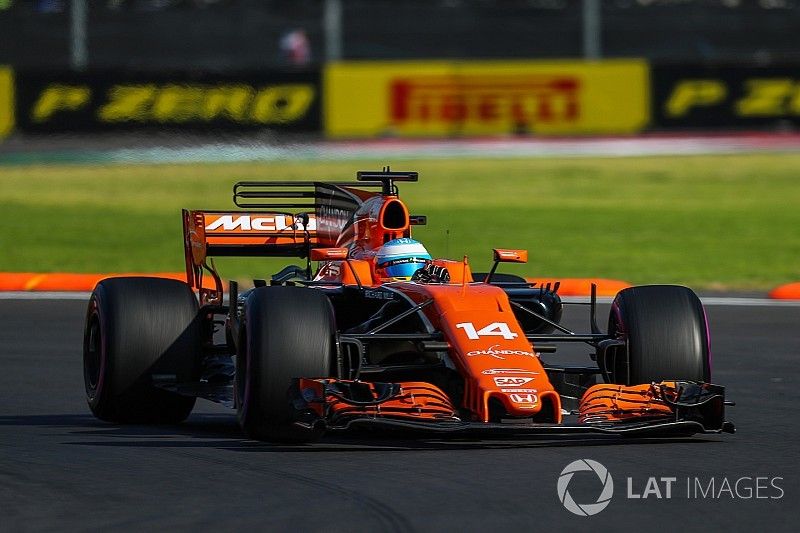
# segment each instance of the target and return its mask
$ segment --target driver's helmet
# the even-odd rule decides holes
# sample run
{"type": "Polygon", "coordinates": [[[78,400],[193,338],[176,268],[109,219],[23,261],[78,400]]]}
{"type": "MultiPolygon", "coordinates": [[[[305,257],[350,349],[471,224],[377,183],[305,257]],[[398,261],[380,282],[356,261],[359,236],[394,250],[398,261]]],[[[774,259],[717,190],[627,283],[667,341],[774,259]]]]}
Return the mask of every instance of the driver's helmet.
{"type": "Polygon", "coordinates": [[[376,256],[376,268],[379,275],[385,278],[409,279],[416,271],[432,261],[431,256],[420,242],[410,238],[399,238],[387,242],[380,248],[376,256]]]}

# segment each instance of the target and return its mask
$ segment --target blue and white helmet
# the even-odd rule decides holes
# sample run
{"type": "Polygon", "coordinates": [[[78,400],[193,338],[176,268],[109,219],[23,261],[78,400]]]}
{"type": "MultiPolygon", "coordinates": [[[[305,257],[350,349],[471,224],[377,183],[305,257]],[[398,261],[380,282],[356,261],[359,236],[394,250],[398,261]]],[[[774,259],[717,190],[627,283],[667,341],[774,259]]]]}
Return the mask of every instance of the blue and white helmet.
{"type": "Polygon", "coordinates": [[[376,256],[376,266],[380,276],[390,278],[410,278],[416,271],[432,261],[430,254],[420,242],[410,238],[399,238],[387,242],[381,247],[376,256]]]}

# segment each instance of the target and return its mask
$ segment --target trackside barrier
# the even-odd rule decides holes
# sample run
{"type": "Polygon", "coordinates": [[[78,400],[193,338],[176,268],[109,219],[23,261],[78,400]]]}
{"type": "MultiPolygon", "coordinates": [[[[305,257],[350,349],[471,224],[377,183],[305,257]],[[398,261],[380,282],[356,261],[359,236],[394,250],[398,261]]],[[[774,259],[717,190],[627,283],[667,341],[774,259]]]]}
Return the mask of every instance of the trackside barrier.
{"type": "Polygon", "coordinates": [[[800,92],[800,65],[749,66],[724,64],[714,65],[656,65],[651,65],[652,97],[652,127],[661,130],[688,130],[692,129],[719,130],[773,129],[784,130],[800,126],[800,107],[797,103],[800,92]]]}
{"type": "MultiPolygon", "coordinates": [[[[187,73],[151,74],[120,71],[48,72],[16,71],[16,126],[20,131],[33,133],[84,132],[103,132],[138,129],[165,130],[257,130],[265,128],[286,131],[314,133],[321,131],[321,86],[319,70],[286,71],[259,71],[230,74],[199,74],[187,73]]],[[[0,107],[2,103],[2,70],[0,66],[0,107]]]]}
{"type": "Polygon", "coordinates": [[[349,61],[329,63],[323,73],[323,124],[328,138],[489,136],[517,134],[550,135],[626,134],[641,132],[650,122],[649,68],[646,61],[637,59],[615,59],[600,61],[349,61]]]}

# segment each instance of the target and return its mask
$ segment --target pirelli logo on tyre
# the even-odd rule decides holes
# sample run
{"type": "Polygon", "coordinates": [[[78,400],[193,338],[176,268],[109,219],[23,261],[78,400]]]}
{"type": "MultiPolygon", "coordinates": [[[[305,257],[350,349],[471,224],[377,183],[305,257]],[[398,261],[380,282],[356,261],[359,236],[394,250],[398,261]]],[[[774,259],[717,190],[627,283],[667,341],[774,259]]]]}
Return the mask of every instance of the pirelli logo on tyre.
{"type": "Polygon", "coordinates": [[[417,136],[447,136],[527,133],[550,134],[630,133],[640,131],[649,121],[649,86],[647,64],[641,61],[624,60],[593,63],[575,62],[411,62],[394,63],[374,62],[344,62],[329,65],[324,74],[325,103],[324,110],[325,131],[331,137],[417,136]]]}
{"type": "Polygon", "coordinates": [[[305,131],[320,131],[320,93],[319,72],[299,72],[253,73],[239,76],[201,77],[175,76],[148,78],[141,76],[118,75],[108,72],[92,72],[85,74],[63,74],[21,73],[19,82],[18,109],[20,128],[32,131],[101,130],[111,128],[135,128],[148,127],[248,129],[265,128],[305,131]]]}

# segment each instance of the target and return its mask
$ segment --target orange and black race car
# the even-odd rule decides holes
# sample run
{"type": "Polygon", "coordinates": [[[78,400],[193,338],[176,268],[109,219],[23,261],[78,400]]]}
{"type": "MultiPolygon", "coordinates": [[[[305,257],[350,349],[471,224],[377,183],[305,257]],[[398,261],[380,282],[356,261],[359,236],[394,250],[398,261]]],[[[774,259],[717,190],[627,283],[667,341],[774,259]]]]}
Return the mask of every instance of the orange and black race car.
{"type": "Polygon", "coordinates": [[[724,387],[711,384],[711,358],[706,317],[699,298],[687,287],[662,285],[632,287],[619,292],[613,302],[606,333],[597,326],[594,288],[589,303],[589,333],[576,333],[560,324],[563,304],[558,284],[538,286],[513,275],[495,273],[501,262],[526,262],[525,250],[494,249],[494,265],[488,273],[472,273],[468,262],[432,258],[422,244],[412,238],[412,226],[427,223],[424,216],[411,215],[398,194],[397,183],[417,181],[417,173],[384,171],[358,172],[356,182],[237,182],[232,197],[240,211],[183,211],[187,282],[153,278],[116,278],[101,280],[92,294],[87,314],[84,347],[84,375],[89,407],[98,418],[119,422],[178,422],[188,417],[198,396],[234,407],[247,435],[263,440],[312,440],[327,432],[373,428],[454,434],[683,436],[698,433],[734,432],[724,416],[724,387]],[[305,267],[292,265],[240,292],[236,282],[228,282],[227,300],[211,256],[274,256],[306,258],[305,267]],[[563,343],[582,343],[592,347],[591,366],[567,366],[546,363],[563,343]]]}

